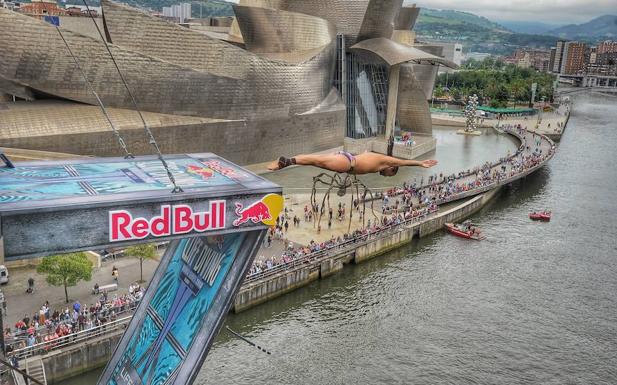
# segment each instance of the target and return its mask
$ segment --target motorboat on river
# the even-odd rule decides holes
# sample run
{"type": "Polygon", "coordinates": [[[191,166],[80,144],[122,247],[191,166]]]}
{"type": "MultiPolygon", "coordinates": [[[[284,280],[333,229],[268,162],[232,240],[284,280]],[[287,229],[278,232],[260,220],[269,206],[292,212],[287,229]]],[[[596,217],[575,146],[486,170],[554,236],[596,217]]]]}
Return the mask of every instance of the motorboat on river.
{"type": "Polygon", "coordinates": [[[543,211],[541,212],[533,212],[529,214],[529,218],[532,220],[543,221],[547,222],[551,221],[552,213],[548,211],[543,211]]]}
{"type": "Polygon", "coordinates": [[[486,238],[476,226],[470,221],[466,221],[460,224],[446,223],[445,226],[449,233],[462,238],[476,240],[482,240],[486,238]]]}

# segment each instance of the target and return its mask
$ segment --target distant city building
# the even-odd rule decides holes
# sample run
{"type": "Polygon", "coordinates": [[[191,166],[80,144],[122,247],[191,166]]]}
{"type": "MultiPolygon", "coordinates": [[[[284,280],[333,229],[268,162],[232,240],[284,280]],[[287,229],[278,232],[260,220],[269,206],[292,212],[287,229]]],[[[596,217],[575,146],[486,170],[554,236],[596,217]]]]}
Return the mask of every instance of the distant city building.
{"type": "Polygon", "coordinates": [[[493,56],[489,53],[469,52],[465,55],[465,59],[468,60],[472,59],[476,60],[481,61],[487,58],[493,56]]]}
{"type": "Polygon", "coordinates": [[[597,60],[597,47],[592,47],[590,48],[589,59],[589,64],[596,64],[597,60]]]}
{"type": "Polygon", "coordinates": [[[587,45],[584,43],[573,41],[565,43],[563,58],[563,64],[561,67],[561,74],[572,75],[578,74],[584,72],[588,61],[587,58],[587,45]]]}
{"type": "Polygon", "coordinates": [[[604,41],[593,47],[588,47],[584,43],[576,42],[567,42],[564,46],[563,61],[560,74],[562,79],[571,81],[574,79],[575,83],[584,87],[602,87],[609,86],[617,75],[617,41],[604,41]]]}
{"type": "Polygon", "coordinates": [[[594,64],[605,65],[617,65],[617,41],[605,41],[597,45],[597,50],[596,59],[594,64]]]}
{"type": "Polygon", "coordinates": [[[617,41],[606,41],[599,43],[597,47],[597,51],[598,55],[601,55],[607,53],[613,53],[617,52],[617,41]]]}
{"type": "MultiPolygon", "coordinates": [[[[464,61],[463,45],[459,43],[452,43],[431,41],[429,44],[433,46],[438,46],[443,48],[442,55],[444,58],[459,65],[464,61]]],[[[445,67],[440,67],[439,72],[452,72],[455,70],[445,67]]]]}
{"type": "Polygon", "coordinates": [[[166,18],[170,18],[179,23],[184,23],[188,21],[191,17],[191,3],[184,3],[180,4],[176,4],[169,7],[163,7],[163,16],[166,18]]]}
{"type": "Polygon", "coordinates": [[[617,65],[617,52],[607,52],[597,56],[599,57],[597,59],[597,64],[602,65],[617,65]]]}
{"type": "Polygon", "coordinates": [[[93,16],[97,17],[102,14],[102,8],[99,6],[90,6],[86,7],[85,5],[67,5],[66,9],[67,13],[71,16],[87,16],[88,8],[92,12],[93,16]]]}
{"type": "Polygon", "coordinates": [[[550,50],[550,54],[549,65],[548,71],[552,72],[555,65],[556,55],[556,47],[552,47],[550,50]]]}
{"type": "Polygon", "coordinates": [[[517,65],[518,67],[525,68],[533,68],[539,71],[548,72],[551,67],[551,61],[552,51],[532,49],[519,49],[512,56],[502,59],[507,63],[517,65]]]}
{"type": "Polygon", "coordinates": [[[23,4],[19,7],[19,11],[30,16],[38,17],[51,16],[63,16],[68,14],[66,10],[62,8],[58,7],[56,0],[32,0],[32,3],[23,4]]]}
{"type": "Polygon", "coordinates": [[[555,57],[552,68],[552,72],[555,73],[561,73],[563,63],[564,55],[565,48],[567,41],[563,40],[558,40],[555,49],[555,57]]]}

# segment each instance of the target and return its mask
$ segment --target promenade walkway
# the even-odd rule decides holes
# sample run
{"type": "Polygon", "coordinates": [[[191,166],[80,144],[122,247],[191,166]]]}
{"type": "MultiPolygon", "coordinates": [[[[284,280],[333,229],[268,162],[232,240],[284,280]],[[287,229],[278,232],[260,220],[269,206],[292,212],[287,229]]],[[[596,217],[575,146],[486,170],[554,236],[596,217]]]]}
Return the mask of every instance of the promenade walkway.
{"type": "MultiPolygon", "coordinates": [[[[558,139],[562,135],[566,125],[571,108],[569,104],[561,104],[558,109],[553,112],[543,112],[537,115],[528,117],[506,117],[502,119],[492,119],[486,118],[482,120],[481,128],[491,128],[500,127],[504,125],[521,125],[522,127],[540,134],[547,135],[554,139],[558,139]]],[[[432,113],[434,124],[441,125],[448,125],[460,127],[465,127],[466,118],[440,113],[432,113]]]]}
{"type": "MultiPolygon", "coordinates": [[[[244,284],[254,283],[286,270],[295,268],[305,263],[310,263],[328,258],[331,253],[339,253],[357,246],[357,242],[364,242],[368,238],[380,237],[382,233],[395,230],[401,225],[405,226],[429,221],[438,214],[434,210],[436,205],[442,205],[479,195],[522,178],[539,169],[551,159],[555,151],[555,145],[548,137],[517,127],[513,129],[507,128],[505,132],[518,138],[521,145],[515,154],[509,154],[495,162],[488,162],[471,170],[465,170],[453,175],[438,175],[431,178],[430,183],[420,186],[406,185],[390,189],[384,193],[377,205],[380,209],[376,211],[370,226],[366,226],[355,220],[351,222],[351,230],[346,231],[349,219],[339,222],[336,229],[326,230],[319,231],[313,223],[302,222],[300,226],[292,227],[284,235],[286,240],[303,246],[288,250],[279,259],[271,258],[269,267],[265,268],[262,260],[258,260],[248,277],[244,284]]],[[[330,201],[336,212],[338,203],[330,201]]]]}
{"type": "MultiPolygon", "coordinates": [[[[367,213],[363,224],[358,211],[354,211],[354,218],[351,222],[351,227],[349,231],[349,212],[351,204],[349,197],[340,198],[335,194],[331,194],[330,205],[333,209],[335,218],[332,222],[332,228],[328,230],[328,210],[327,206],[321,224],[321,231],[318,231],[315,221],[309,222],[304,221],[304,207],[308,205],[310,200],[310,194],[296,194],[286,197],[286,206],[290,209],[289,214],[290,220],[294,215],[301,218],[300,226],[294,227],[290,221],[289,229],[285,234],[286,239],[296,244],[307,245],[312,241],[317,242],[324,242],[351,232],[363,229],[369,223],[374,224],[378,221],[382,221],[383,217],[395,213],[404,213],[410,209],[419,208],[435,201],[438,205],[452,202],[487,191],[487,187],[498,181],[510,180],[524,173],[522,166],[535,153],[543,157],[548,155],[552,152],[553,142],[530,131],[524,132],[511,132],[521,140],[520,153],[504,154],[503,158],[488,164],[480,165],[473,169],[463,170],[455,174],[434,176],[422,186],[416,186],[411,183],[393,188],[386,192],[374,191],[380,196],[388,195],[386,200],[382,198],[374,202],[374,209],[371,214],[369,202],[367,205],[367,213]],[[339,203],[346,205],[346,217],[343,221],[336,220],[339,203]]],[[[513,126],[514,122],[508,124],[513,126]]]]}

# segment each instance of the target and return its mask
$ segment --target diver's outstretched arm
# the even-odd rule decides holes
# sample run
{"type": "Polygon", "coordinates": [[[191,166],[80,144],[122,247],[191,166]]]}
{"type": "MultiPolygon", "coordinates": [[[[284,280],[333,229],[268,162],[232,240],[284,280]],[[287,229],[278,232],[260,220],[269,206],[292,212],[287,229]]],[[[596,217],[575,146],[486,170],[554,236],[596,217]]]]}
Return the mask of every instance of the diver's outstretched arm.
{"type": "Polygon", "coordinates": [[[391,157],[387,157],[386,161],[389,167],[406,167],[410,166],[412,167],[416,166],[417,167],[430,168],[438,164],[438,160],[423,160],[425,161],[409,160],[399,159],[391,157]]]}

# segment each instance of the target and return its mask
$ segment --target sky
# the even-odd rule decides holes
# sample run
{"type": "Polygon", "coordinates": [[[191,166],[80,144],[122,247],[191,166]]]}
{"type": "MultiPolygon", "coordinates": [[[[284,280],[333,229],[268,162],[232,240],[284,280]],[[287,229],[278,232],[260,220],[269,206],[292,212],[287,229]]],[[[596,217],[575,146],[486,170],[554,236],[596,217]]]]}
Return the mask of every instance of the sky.
{"type": "Polygon", "coordinates": [[[617,0],[487,0],[405,0],[408,4],[415,3],[420,7],[439,9],[450,9],[469,12],[483,16],[494,21],[526,21],[541,22],[549,24],[580,24],[602,15],[609,14],[613,15],[617,14],[617,0]]]}
{"type": "MultiPolygon", "coordinates": [[[[525,21],[559,25],[570,24],[580,24],[591,20],[596,17],[608,14],[617,15],[617,0],[405,0],[406,5],[416,3],[419,7],[465,11],[486,17],[493,21],[525,21]]],[[[239,0],[228,0],[235,3],[239,0]]]]}

